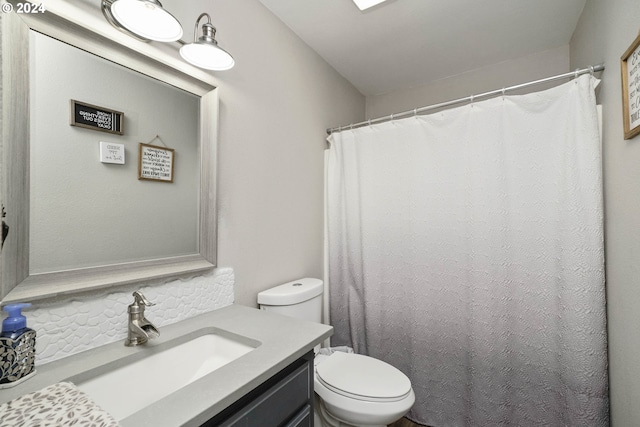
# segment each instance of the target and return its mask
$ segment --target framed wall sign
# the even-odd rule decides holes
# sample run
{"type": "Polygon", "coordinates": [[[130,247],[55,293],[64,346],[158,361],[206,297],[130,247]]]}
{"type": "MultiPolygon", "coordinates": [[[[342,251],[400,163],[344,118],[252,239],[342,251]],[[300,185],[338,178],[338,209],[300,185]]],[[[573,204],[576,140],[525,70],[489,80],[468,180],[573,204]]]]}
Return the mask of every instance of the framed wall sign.
{"type": "Polygon", "coordinates": [[[174,162],[174,150],[169,148],[156,146],[148,144],[140,143],[139,149],[138,180],[149,180],[173,183],[174,162]]]}
{"type": "Polygon", "coordinates": [[[623,97],[623,109],[624,139],[630,139],[640,133],[640,34],[634,41],[621,58],[622,87],[623,97]]]}
{"type": "Polygon", "coordinates": [[[70,125],[84,128],[121,135],[124,134],[123,126],[124,118],[124,113],[106,108],[78,101],[72,99],[70,102],[71,109],[70,114],[70,125]]]}

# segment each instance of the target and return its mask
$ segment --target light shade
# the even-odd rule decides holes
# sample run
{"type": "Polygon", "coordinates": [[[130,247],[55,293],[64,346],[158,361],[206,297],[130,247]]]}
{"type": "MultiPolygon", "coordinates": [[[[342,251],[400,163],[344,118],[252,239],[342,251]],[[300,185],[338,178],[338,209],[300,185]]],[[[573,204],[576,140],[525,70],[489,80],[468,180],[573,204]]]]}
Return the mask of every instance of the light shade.
{"type": "Polygon", "coordinates": [[[204,69],[221,71],[230,69],[234,66],[235,62],[232,56],[223,49],[219,47],[215,39],[216,29],[211,23],[210,16],[206,13],[202,13],[196,21],[194,29],[194,42],[182,46],[180,50],[181,56],[188,62],[196,66],[204,69]],[[207,22],[202,25],[202,36],[197,38],[199,23],[206,16],[207,22]]]}
{"type": "Polygon", "coordinates": [[[215,43],[198,41],[193,43],[187,44],[180,48],[180,54],[186,61],[198,67],[210,70],[214,70],[221,71],[230,69],[234,66],[235,62],[231,55],[215,43]]]}
{"type": "Polygon", "coordinates": [[[358,7],[361,11],[367,9],[383,2],[387,0],[353,0],[354,2],[358,7]]]}
{"type": "Polygon", "coordinates": [[[163,8],[159,1],[155,0],[116,0],[111,3],[110,10],[112,15],[116,22],[129,31],[145,39],[166,42],[176,41],[180,39],[184,33],[181,25],[177,19],[163,8]]]}

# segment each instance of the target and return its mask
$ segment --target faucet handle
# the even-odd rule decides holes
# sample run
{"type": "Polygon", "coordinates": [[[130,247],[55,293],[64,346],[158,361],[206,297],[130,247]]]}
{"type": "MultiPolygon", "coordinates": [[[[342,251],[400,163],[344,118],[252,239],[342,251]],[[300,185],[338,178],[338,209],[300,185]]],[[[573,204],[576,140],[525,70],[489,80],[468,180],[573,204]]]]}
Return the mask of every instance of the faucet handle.
{"type": "Polygon", "coordinates": [[[143,294],[139,291],[134,291],[132,295],[134,296],[134,304],[139,305],[150,306],[154,306],[155,304],[148,301],[143,294]]]}

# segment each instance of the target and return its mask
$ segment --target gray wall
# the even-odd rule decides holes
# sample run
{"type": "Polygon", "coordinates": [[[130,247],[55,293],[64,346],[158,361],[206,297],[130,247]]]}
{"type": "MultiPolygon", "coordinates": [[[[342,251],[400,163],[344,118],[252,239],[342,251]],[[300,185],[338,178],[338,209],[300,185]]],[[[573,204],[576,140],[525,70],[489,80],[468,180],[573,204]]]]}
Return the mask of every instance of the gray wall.
{"type": "Polygon", "coordinates": [[[637,0],[588,0],[571,42],[571,68],[602,62],[606,65],[598,95],[603,108],[603,153],[605,212],[605,237],[610,377],[611,416],[612,426],[635,426],[640,424],[640,308],[640,265],[637,260],[640,246],[640,137],[626,141],[623,137],[622,98],[620,68],[620,58],[637,36],[640,25],[640,6],[637,0]]]}
{"type": "Polygon", "coordinates": [[[231,70],[214,74],[220,83],[219,207],[218,265],[234,267],[236,302],[255,307],[256,293],[271,286],[305,276],[322,277],[323,251],[323,153],[325,146],[325,129],[342,123],[362,120],[364,116],[364,97],[272,14],[256,0],[196,0],[192,1],[166,0],[162,4],[179,19],[185,29],[185,38],[192,37],[193,25],[200,12],[209,12],[217,29],[217,42],[234,56],[237,65],[231,70]]]}
{"type": "MultiPolygon", "coordinates": [[[[557,48],[516,59],[502,62],[438,80],[428,84],[401,91],[380,95],[366,97],[366,117],[371,119],[420,107],[460,98],[554,75],[569,71],[569,46],[562,46],[557,48]]],[[[549,86],[538,86],[530,90],[541,90],[549,86]]]]}

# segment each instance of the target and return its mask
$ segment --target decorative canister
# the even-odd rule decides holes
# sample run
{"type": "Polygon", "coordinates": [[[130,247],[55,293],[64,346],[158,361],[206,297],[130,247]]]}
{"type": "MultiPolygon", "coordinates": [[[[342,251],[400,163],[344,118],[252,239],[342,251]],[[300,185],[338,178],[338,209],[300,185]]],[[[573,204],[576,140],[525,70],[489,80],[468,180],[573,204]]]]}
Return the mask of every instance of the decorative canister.
{"type": "Polygon", "coordinates": [[[7,312],[9,316],[2,323],[2,331],[0,334],[0,389],[14,386],[35,375],[36,331],[26,327],[26,319],[21,313],[22,308],[29,307],[31,304],[11,304],[6,306],[2,309],[7,312]]]}

